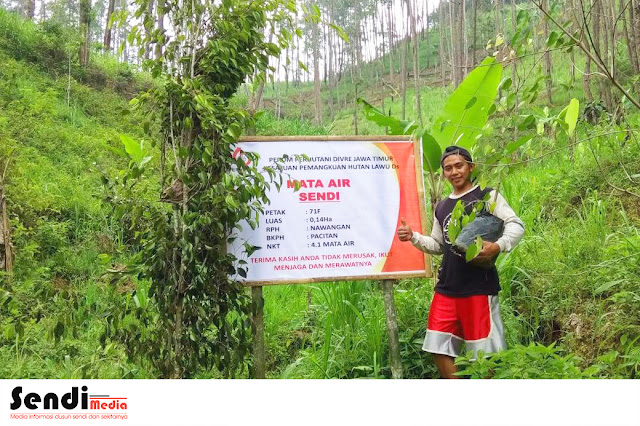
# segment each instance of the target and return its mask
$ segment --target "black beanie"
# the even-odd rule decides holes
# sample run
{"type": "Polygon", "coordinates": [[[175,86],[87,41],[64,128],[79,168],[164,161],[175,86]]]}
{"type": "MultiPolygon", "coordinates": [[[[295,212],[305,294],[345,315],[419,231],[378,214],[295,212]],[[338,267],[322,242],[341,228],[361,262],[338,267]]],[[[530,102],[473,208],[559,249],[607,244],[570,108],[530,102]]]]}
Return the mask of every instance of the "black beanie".
{"type": "Polygon", "coordinates": [[[444,159],[451,155],[459,155],[472,164],[473,161],[471,155],[468,150],[462,147],[458,146],[448,146],[444,151],[441,157],[440,163],[443,164],[444,159]]]}

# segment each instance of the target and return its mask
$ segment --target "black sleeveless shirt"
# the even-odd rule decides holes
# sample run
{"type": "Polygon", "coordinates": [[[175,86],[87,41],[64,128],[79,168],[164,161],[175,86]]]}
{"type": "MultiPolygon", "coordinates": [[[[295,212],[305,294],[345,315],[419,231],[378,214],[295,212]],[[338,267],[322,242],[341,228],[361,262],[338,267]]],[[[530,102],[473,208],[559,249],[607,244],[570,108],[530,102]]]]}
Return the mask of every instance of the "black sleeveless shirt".
{"type": "Polygon", "coordinates": [[[454,297],[465,297],[475,295],[496,295],[500,289],[497,270],[495,265],[488,269],[466,262],[464,253],[450,243],[447,230],[452,211],[460,199],[465,206],[465,213],[470,214],[475,203],[483,199],[486,193],[492,192],[492,188],[481,189],[477,187],[460,198],[447,198],[437,203],[435,215],[443,231],[443,260],[438,273],[438,277],[435,292],[454,297]]]}

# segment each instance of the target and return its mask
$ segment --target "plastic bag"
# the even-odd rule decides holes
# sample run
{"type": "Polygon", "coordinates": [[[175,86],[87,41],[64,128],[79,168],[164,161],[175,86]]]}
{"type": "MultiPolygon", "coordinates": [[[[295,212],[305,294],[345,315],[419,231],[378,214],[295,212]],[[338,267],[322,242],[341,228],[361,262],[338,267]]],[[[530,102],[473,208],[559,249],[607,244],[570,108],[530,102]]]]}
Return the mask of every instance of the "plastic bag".
{"type": "Polygon", "coordinates": [[[469,246],[475,242],[478,235],[485,241],[496,242],[502,235],[504,225],[504,221],[490,214],[486,213],[479,216],[474,220],[466,225],[461,231],[454,244],[465,253],[469,246]]]}

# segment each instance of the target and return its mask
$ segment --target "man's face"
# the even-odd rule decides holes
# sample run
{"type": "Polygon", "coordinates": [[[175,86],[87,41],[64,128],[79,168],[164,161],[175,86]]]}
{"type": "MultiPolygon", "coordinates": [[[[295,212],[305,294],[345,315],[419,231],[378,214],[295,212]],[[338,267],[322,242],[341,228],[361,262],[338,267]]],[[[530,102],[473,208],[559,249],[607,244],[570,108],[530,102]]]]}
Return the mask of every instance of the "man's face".
{"type": "Polygon", "coordinates": [[[454,188],[463,188],[470,180],[471,171],[473,170],[473,164],[468,162],[460,155],[450,155],[444,159],[443,164],[442,163],[444,177],[449,181],[454,188]]]}

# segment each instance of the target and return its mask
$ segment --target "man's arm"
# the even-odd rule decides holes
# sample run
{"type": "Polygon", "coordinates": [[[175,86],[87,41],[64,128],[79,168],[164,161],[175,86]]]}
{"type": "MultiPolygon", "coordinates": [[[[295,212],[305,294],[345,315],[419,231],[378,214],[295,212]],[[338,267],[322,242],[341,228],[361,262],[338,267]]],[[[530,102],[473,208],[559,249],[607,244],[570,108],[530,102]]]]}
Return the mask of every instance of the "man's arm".
{"type": "Polygon", "coordinates": [[[511,207],[507,203],[502,195],[493,190],[490,195],[490,200],[495,200],[495,207],[492,212],[493,215],[504,221],[504,227],[502,236],[495,242],[500,246],[500,252],[509,252],[519,243],[523,236],[525,229],[524,224],[520,218],[515,213],[511,207]]]}
{"type": "Polygon", "coordinates": [[[410,241],[415,247],[424,252],[432,254],[441,254],[443,251],[442,246],[444,242],[442,229],[434,214],[432,231],[430,236],[426,236],[416,232],[412,232],[410,241]]]}

